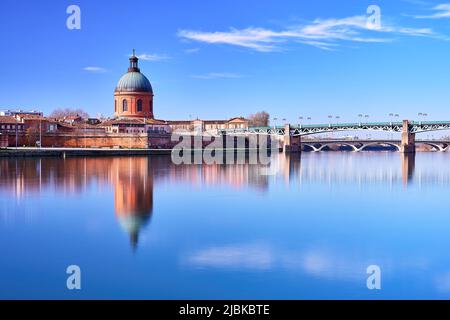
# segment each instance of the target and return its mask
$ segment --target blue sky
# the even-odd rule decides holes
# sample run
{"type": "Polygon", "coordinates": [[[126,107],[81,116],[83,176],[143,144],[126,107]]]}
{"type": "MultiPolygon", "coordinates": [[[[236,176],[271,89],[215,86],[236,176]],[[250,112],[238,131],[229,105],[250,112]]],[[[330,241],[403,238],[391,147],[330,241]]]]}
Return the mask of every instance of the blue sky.
{"type": "Polygon", "coordinates": [[[187,119],[191,116],[207,119],[243,116],[264,109],[273,116],[297,122],[299,116],[312,117],[314,122],[326,122],[328,115],[339,115],[343,121],[355,121],[359,113],[369,114],[372,120],[387,120],[389,112],[399,113],[402,118],[417,119],[418,112],[427,112],[430,120],[450,119],[450,4],[440,1],[403,0],[375,1],[354,0],[340,1],[322,0],[309,1],[289,0],[240,1],[194,0],[76,1],[32,1],[2,0],[0,4],[0,32],[3,46],[0,52],[0,108],[40,109],[47,113],[58,107],[83,108],[93,116],[99,113],[109,116],[113,114],[113,91],[118,80],[128,67],[127,57],[135,47],[141,58],[140,67],[153,84],[155,95],[155,116],[162,119],[187,119]],[[67,7],[73,3],[81,8],[81,30],[67,30],[67,7]],[[376,30],[366,29],[368,5],[378,5],[381,9],[381,26],[376,30]]]}

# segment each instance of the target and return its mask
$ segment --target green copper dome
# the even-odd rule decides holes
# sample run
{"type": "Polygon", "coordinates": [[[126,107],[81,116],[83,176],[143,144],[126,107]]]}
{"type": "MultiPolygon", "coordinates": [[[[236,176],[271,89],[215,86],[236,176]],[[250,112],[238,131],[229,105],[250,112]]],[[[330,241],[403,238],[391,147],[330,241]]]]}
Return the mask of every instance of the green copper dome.
{"type": "Polygon", "coordinates": [[[152,87],[150,82],[142,73],[138,72],[128,72],[121,77],[116,87],[115,92],[146,92],[153,93],[152,87]]]}
{"type": "Polygon", "coordinates": [[[130,58],[130,67],[128,68],[128,72],[121,77],[116,87],[115,92],[143,92],[154,93],[150,81],[146,77],[146,76],[141,73],[138,67],[138,59],[133,50],[133,54],[130,58]]]}

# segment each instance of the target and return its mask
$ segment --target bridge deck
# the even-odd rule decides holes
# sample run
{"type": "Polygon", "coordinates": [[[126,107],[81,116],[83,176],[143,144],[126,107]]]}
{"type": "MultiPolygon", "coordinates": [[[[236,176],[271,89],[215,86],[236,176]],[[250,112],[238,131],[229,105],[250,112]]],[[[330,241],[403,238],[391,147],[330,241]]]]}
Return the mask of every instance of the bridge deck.
{"type": "MultiPolygon", "coordinates": [[[[403,122],[364,122],[359,123],[346,123],[312,124],[298,125],[290,126],[290,136],[301,135],[309,135],[337,131],[346,131],[365,130],[391,132],[402,132],[403,128],[403,122]]],[[[408,131],[412,133],[417,133],[444,130],[450,130],[450,121],[413,121],[408,123],[408,131]]],[[[222,130],[223,133],[228,133],[243,134],[247,133],[258,134],[281,135],[285,135],[285,126],[267,126],[265,127],[251,127],[247,129],[232,129],[222,130]]]]}
{"type": "MultiPolygon", "coordinates": [[[[397,122],[368,122],[346,123],[333,123],[311,124],[291,125],[291,129],[310,128],[326,128],[333,127],[337,128],[358,127],[368,127],[391,126],[403,126],[403,122],[397,122]]],[[[441,125],[450,125],[450,121],[409,121],[410,126],[418,126],[441,125]]],[[[280,129],[284,130],[284,126],[266,126],[264,127],[253,127],[250,129],[259,129],[263,130],[272,129],[280,129]]]]}

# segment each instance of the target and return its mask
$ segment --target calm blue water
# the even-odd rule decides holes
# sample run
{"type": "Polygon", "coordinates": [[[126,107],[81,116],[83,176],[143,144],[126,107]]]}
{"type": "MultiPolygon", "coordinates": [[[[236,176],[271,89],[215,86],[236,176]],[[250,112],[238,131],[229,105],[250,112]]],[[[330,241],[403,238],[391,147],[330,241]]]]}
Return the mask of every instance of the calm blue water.
{"type": "Polygon", "coordinates": [[[249,299],[360,298],[364,299],[397,298],[450,298],[450,153],[419,153],[413,158],[394,153],[374,152],[360,153],[330,152],[326,153],[304,153],[300,156],[276,155],[269,167],[250,165],[218,166],[174,166],[169,157],[6,159],[0,160],[0,298],[40,298],[249,299]],[[66,268],[70,265],[81,266],[82,291],[69,291],[66,287],[66,268]],[[368,291],[366,267],[377,264],[382,269],[382,290],[368,291]]]}

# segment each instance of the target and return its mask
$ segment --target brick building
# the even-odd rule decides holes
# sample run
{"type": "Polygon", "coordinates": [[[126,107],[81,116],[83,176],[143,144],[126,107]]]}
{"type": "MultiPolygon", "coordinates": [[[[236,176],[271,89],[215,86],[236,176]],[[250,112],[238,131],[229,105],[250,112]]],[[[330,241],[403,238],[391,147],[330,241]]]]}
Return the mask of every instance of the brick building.
{"type": "Polygon", "coordinates": [[[7,148],[9,145],[8,136],[2,133],[0,133],[0,148],[7,148]]]}
{"type": "Polygon", "coordinates": [[[138,65],[139,60],[134,51],[129,60],[130,65],[127,72],[119,80],[114,91],[114,118],[103,121],[96,119],[84,119],[79,116],[69,116],[56,119],[45,117],[41,111],[13,111],[9,110],[0,112],[0,131],[3,141],[7,141],[10,146],[74,147],[123,148],[170,148],[175,144],[171,142],[171,134],[174,132],[202,134],[207,133],[214,135],[225,129],[243,129],[248,128],[248,120],[242,117],[225,120],[199,120],[201,119],[175,121],[154,119],[153,100],[153,89],[149,80],[141,71],[138,65]]]}
{"type": "Polygon", "coordinates": [[[153,112],[153,90],[150,82],[145,75],[141,73],[138,64],[138,60],[133,49],[133,54],[130,58],[130,65],[128,69],[128,72],[121,77],[115,89],[114,98],[114,115],[117,117],[128,117],[147,118],[151,119],[154,117],[153,112]]]}
{"type": "Polygon", "coordinates": [[[248,128],[248,120],[242,117],[237,117],[232,119],[224,120],[204,120],[198,119],[186,121],[167,121],[173,131],[182,132],[208,133],[213,134],[217,134],[220,130],[231,129],[244,129],[248,128]]]}

